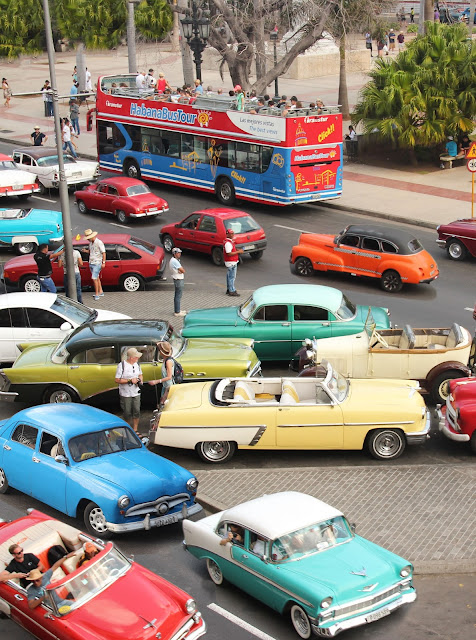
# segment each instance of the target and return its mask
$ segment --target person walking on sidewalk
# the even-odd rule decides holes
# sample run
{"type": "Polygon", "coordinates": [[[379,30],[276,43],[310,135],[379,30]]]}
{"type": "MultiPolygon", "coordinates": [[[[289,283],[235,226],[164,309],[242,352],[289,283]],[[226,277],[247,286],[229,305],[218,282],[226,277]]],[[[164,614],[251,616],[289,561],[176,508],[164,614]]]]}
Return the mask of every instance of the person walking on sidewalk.
{"type": "Polygon", "coordinates": [[[71,139],[72,132],[71,131],[70,123],[68,118],[64,118],[63,122],[62,133],[63,147],[63,151],[68,149],[71,154],[74,158],[78,157],[73,147],[71,139]]]}
{"type": "Polygon", "coordinates": [[[33,142],[33,146],[42,146],[44,145],[42,144],[48,140],[48,136],[40,131],[40,127],[39,126],[35,126],[34,128],[34,132],[32,133],[30,137],[31,137],[33,142]]]}
{"type": "Polygon", "coordinates": [[[140,418],[141,392],[141,387],[143,384],[143,376],[139,361],[143,354],[133,347],[127,350],[127,358],[123,360],[117,365],[115,381],[119,386],[120,405],[123,412],[124,420],[129,423],[135,432],[138,433],[139,422],[140,418]]]}
{"type": "Polygon", "coordinates": [[[38,277],[40,284],[40,288],[42,292],[47,292],[56,293],[57,289],[51,277],[52,271],[51,258],[55,258],[62,253],[63,249],[49,255],[48,252],[48,244],[43,243],[38,246],[37,252],[33,255],[38,268],[38,277]]]}
{"type": "Polygon", "coordinates": [[[4,106],[8,108],[10,107],[10,102],[12,94],[12,92],[8,83],[7,79],[4,77],[2,80],[3,97],[5,98],[4,106]]]}
{"type": "Polygon", "coordinates": [[[181,249],[175,246],[172,250],[172,257],[169,264],[169,267],[171,271],[174,284],[174,316],[178,317],[186,315],[186,312],[180,309],[184,285],[184,276],[185,270],[182,266],[180,261],[181,255],[181,249]]]}
{"type": "MultiPolygon", "coordinates": [[[[76,287],[77,301],[82,304],[82,287],[80,269],[83,265],[83,261],[80,253],[77,249],[73,249],[73,259],[76,287]]],[[[66,297],[70,297],[68,287],[68,283],[66,262],[63,254],[59,259],[59,267],[63,266],[64,275],[64,279],[63,281],[65,292],[66,297]]]]}
{"type": "Polygon", "coordinates": [[[80,134],[80,127],[79,123],[80,107],[78,101],[75,99],[71,100],[70,107],[70,117],[71,123],[73,130],[78,137],[80,134]]]}
{"type": "Polygon", "coordinates": [[[370,50],[371,56],[372,57],[373,57],[372,38],[372,36],[370,32],[365,33],[366,49],[370,50]]]}
{"type": "Polygon", "coordinates": [[[237,249],[234,240],[234,231],[230,228],[226,230],[226,239],[224,245],[224,263],[227,270],[226,278],[227,282],[227,289],[226,294],[232,296],[237,296],[241,295],[235,290],[235,283],[237,267],[239,259],[239,255],[243,253],[243,249],[237,249]]]}
{"type": "Polygon", "coordinates": [[[404,48],[404,40],[405,40],[403,31],[400,31],[399,36],[398,34],[397,38],[399,49],[399,51],[402,51],[404,48]]]}
{"type": "Polygon", "coordinates": [[[97,300],[104,295],[100,279],[100,273],[106,262],[106,255],[104,243],[98,238],[98,232],[87,229],[85,231],[85,237],[89,242],[89,249],[84,250],[89,253],[89,264],[95,292],[94,296],[94,300],[97,300]]]}
{"type": "Polygon", "coordinates": [[[415,14],[413,6],[410,11],[410,23],[414,23],[414,18],[415,14]]]}

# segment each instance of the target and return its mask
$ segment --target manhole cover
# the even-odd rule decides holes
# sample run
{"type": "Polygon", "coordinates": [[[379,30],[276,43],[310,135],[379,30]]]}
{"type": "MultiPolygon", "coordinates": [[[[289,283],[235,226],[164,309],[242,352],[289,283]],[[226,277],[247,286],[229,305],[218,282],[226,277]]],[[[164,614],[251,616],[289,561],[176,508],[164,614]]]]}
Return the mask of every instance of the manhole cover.
{"type": "Polygon", "coordinates": [[[13,133],[13,130],[0,130],[0,133],[13,133]]]}

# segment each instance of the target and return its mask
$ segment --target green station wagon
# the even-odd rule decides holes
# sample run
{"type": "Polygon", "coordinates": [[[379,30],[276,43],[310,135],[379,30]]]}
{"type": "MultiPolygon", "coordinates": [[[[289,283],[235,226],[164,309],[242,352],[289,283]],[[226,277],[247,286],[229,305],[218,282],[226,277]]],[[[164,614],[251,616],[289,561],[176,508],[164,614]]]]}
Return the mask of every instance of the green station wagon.
{"type": "MultiPolygon", "coordinates": [[[[261,361],[289,360],[302,345],[302,341],[307,338],[323,338],[355,334],[363,331],[369,310],[369,306],[355,305],[338,289],[317,285],[293,284],[291,285],[274,285],[258,288],[241,306],[194,310],[188,313],[184,320],[183,336],[189,338],[214,336],[224,338],[250,338],[254,340],[254,348],[261,361]]],[[[370,307],[377,328],[382,329],[390,328],[389,311],[380,307],[370,307]]]]}
{"type": "MultiPolygon", "coordinates": [[[[206,339],[188,340],[175,333],[172,326],[167,321],[141,320],[118,320],[84,324],[60,342],[37,345],[22,345],[23,351],[11,368],[0,371],[0,399],[27,402],[31,404],[55,402],[81,402],[98,395],[117,394],[115,379],[117,364],[124,359],[128,348],[135,347],[143,353],[140,363],[145,381],[160,378],[162,362],[157,349],[157,342],[166,340],[171,343],[174,357],[182,364],[185,381],[202,380],[212,380],[228,376],[249,377],[259,375],[262,366],[253,350],[253,339],[206,339]]],[[[143,390],[144,400],[156,398],[156,391],[160,394],[160,385],[152,387],[145,385],[143,390]]]]}

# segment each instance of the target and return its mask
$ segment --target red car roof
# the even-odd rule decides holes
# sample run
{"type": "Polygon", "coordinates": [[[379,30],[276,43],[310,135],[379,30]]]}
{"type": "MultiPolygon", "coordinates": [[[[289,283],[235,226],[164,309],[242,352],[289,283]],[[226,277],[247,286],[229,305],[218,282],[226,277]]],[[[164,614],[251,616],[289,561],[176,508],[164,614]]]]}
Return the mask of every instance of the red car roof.
{"type": "Polygon", "coordinates": [[[106,183],[116,187],[121,186],[125,188],[135,185],[143,185],[148,186],[144,182],[138,179],[131,178],[124,176],[120,177],[110,177],[99,180],[98,184],[106,183]]]}
{"type": "Polygon", "coordinates": [[[244,211],[226,208],[208,208],[210,209],[197,210],[188,215],[197,214],[203,214],[212,215],[224,219],[240,216],[247,216],[251,215],[244,211]]]}

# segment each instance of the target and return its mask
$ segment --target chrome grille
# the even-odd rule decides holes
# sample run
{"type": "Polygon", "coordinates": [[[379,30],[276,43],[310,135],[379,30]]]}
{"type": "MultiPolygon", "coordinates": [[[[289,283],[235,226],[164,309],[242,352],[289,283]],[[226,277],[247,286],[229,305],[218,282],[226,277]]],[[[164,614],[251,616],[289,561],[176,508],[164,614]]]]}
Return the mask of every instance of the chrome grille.
{"type": "Polygon", "coordinates": [[[349,615],[359,613],[372,608],[390,598],[401,593],[401,588],[400,584],[398,584],[389,589],[381,592],[369,598],[362,599],[341,607],[336,607],[334,620],[343,617],[348,617],[349,615]]]}
{"type": "Polygon", "coordinates": [[[456,412],[454,408],[450,403],[449,398],[447,399],[446,408],[446,414],[447,420],[450,425],[454,430],[459,431],[460,431],[457,421],[456,412]]]}

